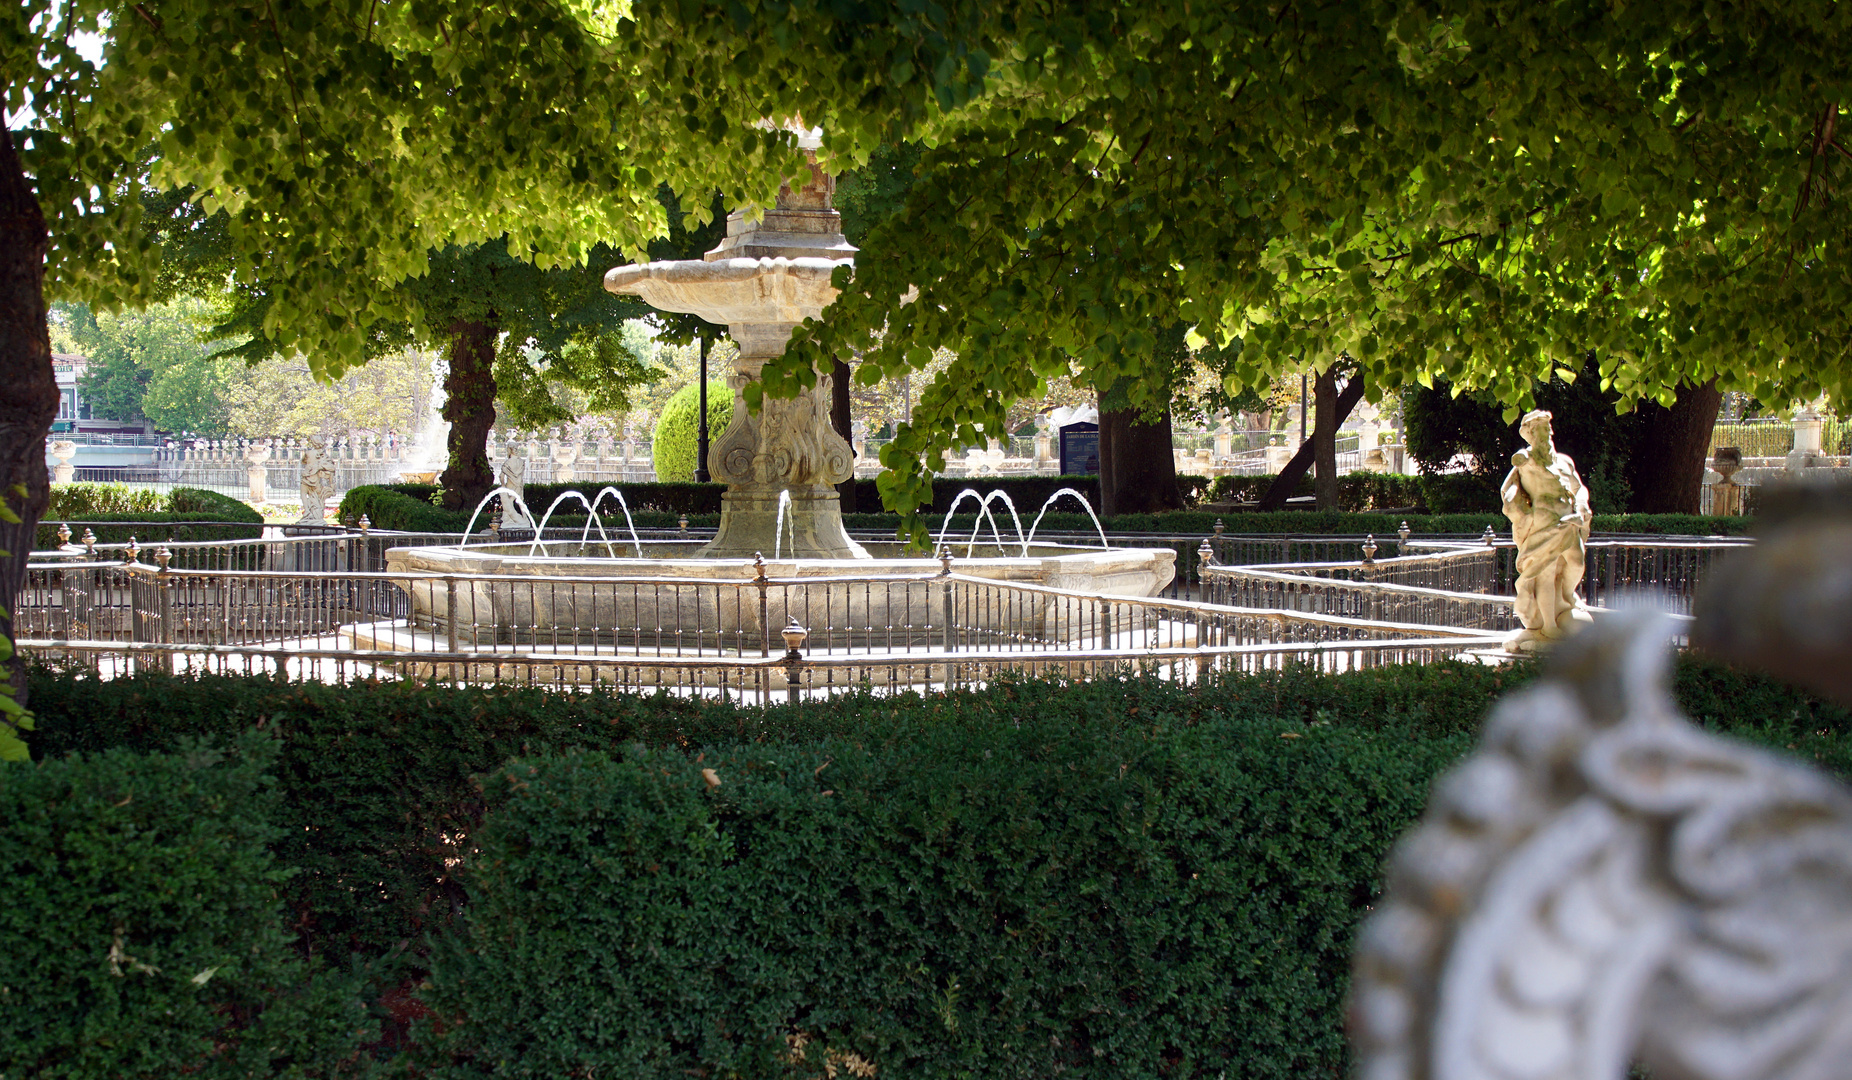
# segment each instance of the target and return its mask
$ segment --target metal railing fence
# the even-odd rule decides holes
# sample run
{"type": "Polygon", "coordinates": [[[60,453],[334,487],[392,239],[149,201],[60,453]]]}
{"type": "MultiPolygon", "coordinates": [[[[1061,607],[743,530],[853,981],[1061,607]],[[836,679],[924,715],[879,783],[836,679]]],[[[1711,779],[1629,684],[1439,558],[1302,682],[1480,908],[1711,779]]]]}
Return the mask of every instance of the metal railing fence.
{"type": "MultiPolygon", "coordinates": [[[[1484,635],[1457,628],[1360,621],[1284,610],[1242,610],[1183,601],[1088,594],[953,573],[948,559],[940,574],[771,578],[760,564],[754,578],[739,580],[481,575],[178,569],[137,563],[78,563],[38,568],[19,626],[22,646],[46,661],[127,667],[187,665],[202,657],[270,658],[269,665],[328,660],[339,677],[413,677],[455,682],[634,682],[644,670],[672,673],[663,686],[703,685],[787,653],[783,626],[802,626],[808,664],[854,683],[889,685],[914,678],[899,672],[950,664],[963,670],[1038,669],[1202,654],[1210,671],[1223,653],[1247,665],[1275,663],[1312,645],[1331,647],[1402,641],[1436,654],[1487,644],[1484,635]]],[[[1390,653],[1364,648],[1356,662],[1373,662],[1390,653]]],[[[941,675],[955,685],[974,676],[941,675]]]]}

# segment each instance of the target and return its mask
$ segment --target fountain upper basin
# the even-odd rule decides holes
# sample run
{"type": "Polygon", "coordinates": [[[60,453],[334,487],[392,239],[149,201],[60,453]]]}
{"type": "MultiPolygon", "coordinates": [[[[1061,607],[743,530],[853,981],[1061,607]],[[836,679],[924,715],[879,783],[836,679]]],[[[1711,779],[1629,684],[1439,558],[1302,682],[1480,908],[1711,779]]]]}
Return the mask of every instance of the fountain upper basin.
{"type": "Polygon", "coordinates": [[[604,276],[605,289],[614,293],[634,294],[660,310],[697,314],[711,322],[731,324],[790,324],[817,317],[840,292],[831,285],[831,276],[838,267],[850,264],[848,260],[819,257],[769,257],[663,261],[615,267],[604,276]]]}

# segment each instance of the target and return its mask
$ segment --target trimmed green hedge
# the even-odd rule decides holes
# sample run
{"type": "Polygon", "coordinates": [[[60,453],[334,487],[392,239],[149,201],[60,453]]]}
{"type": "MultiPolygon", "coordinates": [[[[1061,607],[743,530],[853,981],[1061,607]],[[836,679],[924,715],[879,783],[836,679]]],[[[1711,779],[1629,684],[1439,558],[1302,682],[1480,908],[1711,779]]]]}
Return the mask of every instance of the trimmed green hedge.
{"type": "MultiPolygon", "coordinates": [[[[1433,474],[1413,475],[1356,471],[1339,477],[1339,506],[1345,513],[1406,508],[1407,512],[1442,515],[1461,514],[1498,514],[1501,506],[1497,480],[1468,474],[1433,474]]],[[[1207,497],[1220,501],[1256,502],[1270,489],[1276,477],[1270,475],[1216,477],[1207,497]]],[[[1296,498],[1314,495],[1314,479],[1309,473],[1302,477],[1292,493],[1296,498]]]]}
{"type": "MultiPolygon", "coordinates": [[[[115,512],[46,512],[35,530],[35,549],[52,550],[59,544],[56,535],[59,524],[70,524],[75,544],[87,526],[101,543],[122,543],[133,537],[146,545],[169,541],[200,541],[260,538],[263,526],[262,515],[242,501],[206,489],[174,488],[164,496],[156,496],[151,510],[127,509],[115,512]]],[[[54,492],[82,487],[136,491],[134,498],[119,499],[114,491],[93,492],[83,498],[54,499],[53,510],[71,511],[87,504],[127,506],[150,505],[136,489],[126,489],[126,485],[100,484],[96,485],[54,485],[54,492]]]]}
{"type": "Polygon", "coordinates": [[[45,518],[64,519],[78,518],[99,514],[142,514],[162,511],[163,498],[157,489],[112,482],[52,483],[45,518]]]}
{"type": "MultiPolygon", "coordinates": [[[[404,492],[403,488],[435,488],[428,485],[362,485],[350,489],[343,497],[335,515],[340,522],[355,522],[362,516],[368,517],[371,527],[404,532],[461,533],[468,523],[470,513],[446,510],[426,500],[404,492]]],[[[478,530],[488,527],[489,516],[486,512],[478,521],[478,530]]]]}
{"type": "MultiPolygon", "coordinates": [[[[1298,669],[1183,686],[1158,680],[1012,681],[949,695],[852,696],[764,710],[667,697],[358,683],[341,687],[257,677],[140,675],[110,680],[31,670],[36,766],[0,774],[0,813],[50,823],[0,835],[29,853],[0,867],[61,867],[8,874],[45,893],[0,918],[23,943],[0,946],[8,960],[98,967],[96,955],[52,935],[50,910],[99,942],[87,904],[155,904],[207,935],[231,906],[243,886],[282,896],[286,924],[309,954],[387,956],[408,945],[433,974],[421,997],[443,1022],[417,1035],[427,1075],[567,1075],[572,1069],[781,1073],[801,1036],[809,1075],[871,1062],[889,1075],[1080,1067],[1107,1074],[1334,1074],[1345,1067],[1339,1014],[1351,931],[1376,887],[1380,854],[1421,807],[1430,778],[1465,749],[1491,699],[1533,678],[1533,668],[1442,663],[1321,676],[1298,669]],[[70,751],[140,750],[79,799],[7,784],[57,774],[70,751]],[[230,831],[243,839],[225,880],[191,877],[150,853],[230,831]],[[274,803],[249,779],[265,751],[236,741],[254,728],[277,740],[274,803]],[[246,796],[184,770],[241,768],[246,796]],[[197,739],[241,747],[231,767],[202,759],[197,739]],[[123,895],[94,889],[113,874],[123,895]],[[267,842],[275,864],[251,862],[267,842]]],[[[1687,658],[1676,665],[1675,694],[1696,719],[1852,775],[1852,714],[1772,682],[1687,658]]],[[[276,974],[300,1031],[329,1060],[350,1043],[353,984],[276,974]]],[[[246,932],[266,942],[272,915],[256,912],[246,932]]],[[[264,992],[225,1014],[244,1025],[264,992]]],[[[143,1010],[120,1023],[184,1023],[143,1010]]],[[[32,1021],[29,1032],[78,1020],[32,1021]]]]}
{"type": "MultiPolygon", "coordinates": [[[[461,947],[438,955],[425,999],[451,1025],[429,1031],[428,1058],[453,1076],[666,1075],[856,1075],[1019,1075],[1300,1077],[1349,1071],[1341,1017],[1354,930],[1377,892],[1382,856],[1419,813],[1432,780],[1469,747],[1473,724],[1413,720],[1407,698],[1398,713],[1315,710],[1293,701],[1281,714],[1218,706],[1221,691],[1252,692],[1255,684],[1233,679],[1200,693],[1147,683],[1075,688],[1064,695],[1004,684],[984,697],[915,704],[864,700],[861,732],[786,744],[534,756],[491,773],[461,947]]],[[[1843,710],[1827,719],[1774,711],[1760,741],[1806,745],[1843,776],[1850,757],[1843,710]]],[[[1745,691],[1716,703],[1781,707],[1794,699],[1731,673],[1685,663],[1679,680],[1745,691]]],[[[1407,683],[1493,683],[1481,670],[1414,677],[1407,683]]],[[[1337,677],[1326,684],[1381,691],[1384,681],[1337,677]]],[[[1304,679],[1258,681],[1258,686],[1291,693],[1304,679]]]]}
{"type": "Polygon", "coordinates": [[[6,881],[6,903],[0,906],[0,1000],[6,1001],[6,1022],[0,1025],[0,1077],[244,1077],[357,1075],[361,1043],[375,1037],[362,992],[367,973],[315,975],[290,949],[275,891],[291,876],[268,849],[279,837],[271,816],[276,799],[262,770],[276,757],[275,741],[259,734],[233,738],[229,755],[183,738],[174,741],[174,752],[140,755],[121,749],[0,769],[0,880],[6,881]]]}
{"type": "Polygon", "coordinates": [[[265,521],[259,512],[243,501],[208,489],[177,487],[168,492],[166,509],[173,514],[198,513],[235,521],[261,525],[265,521]]]}
{"type": "Polygon", "coordinates": [[[1091,1077],[1337,1075],[1345,1063],[1342,1015],[1352,933],[1389,844],[1421,811],[1429,779],[1466,749],[1465,736],[1418,741],[1346,727],[1299,729],[1272,719],[1194,717],[1179,709],[1082,720],[1023,712],[1014,724],[970,723],[948,715],[913,715],[878,737],[840,737],[796,746],[728,748],[701,757],[644,750],[541,757],[508,765],[483,781],[490,803],[470,884],[467,948],[439,955],[426,999],[439,1016],[468,1018],[434,1040],[459,1075],[789,1075],[801,1055],[801,1074],[1046,1076],[1073,1069],[1091,1077]]]}
{"type": "MultiPolygon", "coordinates": [[[[278,858],[297,872],[282,889],[294,924],[314,951],[342,955],[352,948],[377,955],[446,924],[463,896],[449,864],[475,827],[483,804],[470,778],[519,755],[635,744],[688,750],[756,743],[790,743],[882,731],[916,714],[979,726],[1011,723],[1029,712],[1091,726],[1099,715],[1135,719],[1154,710],[1208,717],[1266,717],[1303,725],[1321,721],[1353,727],[1410,729],[1442,738],[1473,731],[1494,696],[1530,678],[1530,669],[1446,663],[1383,668],[1325,677],[1298,669],[1223,680],[1196,689],[1155,682],[1105,680],[1068,686],[1034,681],[993,693],[962,693],[935,699],[842,697],[790,709],[741,709],[709,701],[507,688],[484,690],[396,683],[296,684],[260,677],[143,675],[107,680],[34,668],[28,685],[39,728],[29,740],[37,757],[121,747],[161,751],[190,736],[222,742],[255,727],[274,733],[284,744],[274,771],[280,786],[278,858]]],[[[1848,714],[1776,683],[1688,660],[1679,665],[1678,697],[1698,718],[1732,726],[1758,716],[1790,718],[1798,731],[1827,733],[1834,740],[1852,729],[1848,714]]]]}

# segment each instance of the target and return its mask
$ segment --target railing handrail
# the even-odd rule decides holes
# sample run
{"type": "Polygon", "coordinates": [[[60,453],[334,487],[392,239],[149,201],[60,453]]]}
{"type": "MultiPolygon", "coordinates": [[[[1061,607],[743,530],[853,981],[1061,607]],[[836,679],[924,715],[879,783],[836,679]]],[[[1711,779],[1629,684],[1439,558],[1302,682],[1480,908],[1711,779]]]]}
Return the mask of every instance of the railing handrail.
{"type": "MultiPolygon", "coordinates": [[[[16,643],[21,649],[119,653],[148,652],[326,659],[385,664],[534,665],[676,668],[705,669],[723,667],[745,670],[785,670],[792,662],[782,654],[755,657],[714,654],[698,656],[653,656],[640,652],[636,654],[517,651],[480,652],[363,650],[289,645],[238,645],[20,638],[16,643]]],[[[1185,660],[1208,656],[1391,650],[1409,648],[1453,648],[1475,644],[1498,645],[1509,635],[1482,633],[1423,639],[1361,639],[1117,649],[957,651],[929,650],[907,653],[804,654],[798,663],[810,667],[912,667],[963,664],[1075,663],[1112,661],[1185,660]]]]}
{"type": "Polygon", "coordinates": [[[1204,566],[1200,571],[1206,580],[1211,576],[1241,576],[1305,587],[1315,586],[1364,592],[1388,593],[1453,601],[1490,603],[1508,607],[1515,604],[1515,596],[1491,593],[1462,592],[1388,582],[1359,581],[1348,579],[1322,577],[1243,566],[1204,566]]]}

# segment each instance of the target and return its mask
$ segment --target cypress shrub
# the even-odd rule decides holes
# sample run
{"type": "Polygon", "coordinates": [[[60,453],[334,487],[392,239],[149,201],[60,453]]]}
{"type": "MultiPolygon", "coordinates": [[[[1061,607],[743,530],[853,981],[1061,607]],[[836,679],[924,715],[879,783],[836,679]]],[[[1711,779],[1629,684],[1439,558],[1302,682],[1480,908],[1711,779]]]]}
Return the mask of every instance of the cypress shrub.
{"type": "Polygon", "coordinates": [[[44,1077],[243,1077],[356,1075],[361,1043],[372,1036],[361,989],[368,973],[316,974],[291,952],[275,891],[290,877],[268,849],[279,837],[271,816],[276,798],[262,770],[276,755],[273,739],[248,734],[231,741],[229,754],[188,739],[176,739],[174,752],[139,755],[122,749],[0,768],[0,879],[7,881],[7,902],[0,910],[0,999],[7,1003],[7,1022],[0,1025],[0,1075],[44,1077]]]}
{"type": "MultiPolygon", "coordinates": [[[[692,483],[697,465],[698,435],[699,387],[697,382],[684,387],[671,396],[663,407],[654,432],[652,450],[653,467],[658,481],[666,483],[692,483]]],[[[722,380],[710,380],[707,385],[707,417],[711,439],[717,439],[731,421],[734,405],[733,391],[722,380]]]]}

